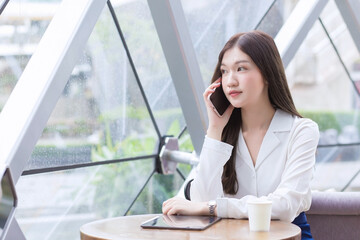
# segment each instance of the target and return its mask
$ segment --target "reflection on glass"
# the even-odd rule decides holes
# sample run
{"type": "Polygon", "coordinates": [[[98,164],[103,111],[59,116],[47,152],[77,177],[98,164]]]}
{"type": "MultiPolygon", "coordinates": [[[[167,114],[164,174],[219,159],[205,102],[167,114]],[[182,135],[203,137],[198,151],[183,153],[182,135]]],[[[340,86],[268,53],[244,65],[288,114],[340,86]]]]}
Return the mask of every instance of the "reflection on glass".
{"type": "MultiPolygon", "coordinates": [[[[73,239],[80,239],[79,229],[83,224],[100,219],[120,216],[124,215],[126,211],[153,171],[153,163],[154,159],[145,159],[141,160],[96,166],[64,171],[60,171],[51,173],[22,176],[16,185],[19,201],[16,213],[16,218],[27,240],[52,239],[56,240],[73,239]]],[[[152,197],[149,194],[140,200],[145,204],[149,204],[152,197]]]]}
{"type": "Polygon", "coordinates": [[[139,0],[135,1],[130,1],[122,3],[117,2],[113,3],[114,8],[120,25],[125,37],[131,56],[133,60],[142,85],[160,131],[162,135],[178,135],[185,123],[181,108],[175,90],[166,62],[161,46],[152,18],[148,4],[146,0],[139,0]]]}
{"type": "Polygon", "coordinates": [[[48,122],[27,166],[28,169],[57,166],[96,161],[101,161],[152,154],[157,150],[156,143],[158,139],[154,127],[124,50],[123,46],[108,8],[105,7],[89,39],[82,57],[74,68],[69,80],[48,122]]]}
{"type": "Polygon", "coordinates": [[[32,55],[35,51],[38,44],[59,5],[59,1],[57,2],[46,3],[42,2],[37,3],[26,1],[11,0],[7,5],[0,17],[0,113],[6,102],[32,55]]]}
{"type": "Polygon", "coordinates": [[[0,237],[1,237],[8,220],[12,214],[13,213],[16,202],[15,196],[10,174],[8,169],[7,168],[5,172],[3,175],[1,180],[0,199],[0,237]]]}

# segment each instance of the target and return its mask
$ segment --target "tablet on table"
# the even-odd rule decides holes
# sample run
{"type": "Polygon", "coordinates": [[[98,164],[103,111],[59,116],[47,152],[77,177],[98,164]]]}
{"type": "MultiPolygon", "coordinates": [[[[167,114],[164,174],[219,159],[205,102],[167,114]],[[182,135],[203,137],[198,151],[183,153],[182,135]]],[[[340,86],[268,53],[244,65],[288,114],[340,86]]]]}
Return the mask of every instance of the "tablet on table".
{"type": "Polygon", "coordinates": [[[196,216],[174,215],[161,215],[150,219],[142,223],[140,227],[146,228],[163,229],[167,229],[190,230],[203,230],[209,227],[217,222],[221,220],[221,218],[213,216],[196,216]]]}

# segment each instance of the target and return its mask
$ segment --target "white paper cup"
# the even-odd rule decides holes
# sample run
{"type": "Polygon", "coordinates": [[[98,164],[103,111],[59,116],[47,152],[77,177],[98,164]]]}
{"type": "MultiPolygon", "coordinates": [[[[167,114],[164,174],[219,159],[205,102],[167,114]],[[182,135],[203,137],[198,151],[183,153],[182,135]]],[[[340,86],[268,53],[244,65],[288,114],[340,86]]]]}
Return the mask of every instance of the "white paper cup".
{"type": "Polygon", "coordinates": [[[269,231],[270,229],[271,215],[272,202],[267,200],[257,199],[253,199],[255,200],[250,200],[247,202],[248,214],[250,231],[269,231]]]}

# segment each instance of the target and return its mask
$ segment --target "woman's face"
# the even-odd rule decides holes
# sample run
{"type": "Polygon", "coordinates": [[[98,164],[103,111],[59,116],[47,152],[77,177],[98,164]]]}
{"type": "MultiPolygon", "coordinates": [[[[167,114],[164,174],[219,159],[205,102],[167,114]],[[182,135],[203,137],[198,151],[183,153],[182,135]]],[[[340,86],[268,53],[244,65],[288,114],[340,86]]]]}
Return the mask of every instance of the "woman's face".
{"type": "Polygon", "coordinates": [[[260,71],[256,65],[247,54],[243,52],[237,47],[233,47],[225,52],[221,64],[222,82],[222,86],[225,94],[232,105],[237,108],[244,108],[253,106],[257,106],[268,100],[267,86],[264,81],[260,71]]]}

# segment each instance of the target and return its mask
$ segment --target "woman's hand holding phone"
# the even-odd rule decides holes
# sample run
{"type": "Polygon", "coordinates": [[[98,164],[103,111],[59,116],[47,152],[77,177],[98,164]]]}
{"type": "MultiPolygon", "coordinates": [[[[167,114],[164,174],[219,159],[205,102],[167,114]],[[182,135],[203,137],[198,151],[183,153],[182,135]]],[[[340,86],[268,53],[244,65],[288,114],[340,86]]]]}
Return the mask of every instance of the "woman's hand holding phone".
{"type": "Polygon", "coordinates": [[[229,119],[234,108],[230,103],[223,115],[218,114],[217,110],[216,110],[214,105],[210,99],[211,94],[213,94],[217,88],[222,87],[221,84],[221,78],[219,78],[206,89],[203,95],[207,110],[209,121],[209,125],[207,133],[207,136],[218,140],[221,140],[221,135],[223,130],[229,119]]]}

